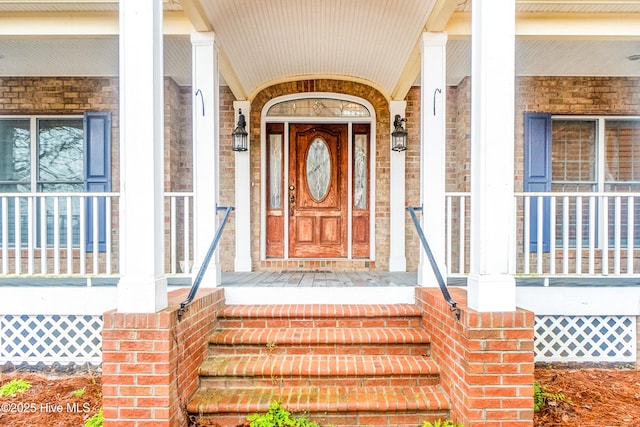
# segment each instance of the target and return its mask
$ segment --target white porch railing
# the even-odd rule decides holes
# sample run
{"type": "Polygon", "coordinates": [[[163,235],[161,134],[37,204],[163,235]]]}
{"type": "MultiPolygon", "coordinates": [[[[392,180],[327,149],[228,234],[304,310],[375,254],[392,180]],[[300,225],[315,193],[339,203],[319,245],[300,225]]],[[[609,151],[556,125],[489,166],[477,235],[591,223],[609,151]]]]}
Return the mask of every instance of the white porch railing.
{"type": "Polygon", "coordinates": [[[165,236],[166,246],[168,249],[164,255],[169,258],[165,262],[167,273],[173,275],[183,275],[190,274],[193,261],[193,211],[193,193],[179,192],[173,192],[171,193],[165,193],[165,210],[168,216],[165,221],[169,227],[169,233],[165,236]]]}
{"type": "MultiPolygon", "coordinates": [[[[582,192],[565,193],[550,192],[546,193],[515,193],[514,198],[514,209],[516,213],[515,236],[516,274],[541,276],[602,275],[637,276],[640,272],[640,257],[635,249],[640,246],[640,193],[582,192]]],[[[469,273],[470,205],[470,193],[446,193],[446,262],[451,276],[463,276],[469,273]]]]}
{"type": "MultiPolygon", "coordinates": [[[[118,254],[119,242],[119,193],[0,193],[0,274],[4,276],[14,275],[19,276],[115,276],[119,274],[118,254]]],[[[193,193],[165,193],[165,263],[167,275],[188,274],[191,266],[193,234],[193,193]]]]}
{"type": "MultiPolygon", "coordinates": [[[[514,208],[516,215],[515,244],[516,274],[542,276],[601,275],[640,276],[640,253],[635,249],[640,246],[640,193],[598,193],[592,192],[515,193],[514,208]]],[[[118,215],[119,193],[0,193],[0,275],[110,276],[119,274],[118,255],[119,238],[118,215]]],[[[189,274],[193,255],[193,193],[165,193],[165,272],[170,275],[189,274]]],[[[463,276],[469,273],[470,193],[446,193],[446,261],[450,276],[463,276]]]]}

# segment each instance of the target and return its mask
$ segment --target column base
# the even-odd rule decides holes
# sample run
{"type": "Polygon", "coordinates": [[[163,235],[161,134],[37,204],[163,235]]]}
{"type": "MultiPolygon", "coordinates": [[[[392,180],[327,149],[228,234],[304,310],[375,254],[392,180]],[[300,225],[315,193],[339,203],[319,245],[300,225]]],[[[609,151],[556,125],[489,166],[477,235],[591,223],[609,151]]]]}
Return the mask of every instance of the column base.
{"type": "Polygon", "coordinates": [[[468,306],[473,309],[479,312],[511,312],[516,310],[516,288],[514,275],[487,275],[469,274],[467,282],[468,306]]]}
{"type": "MultiPolygon", "coordinates": [[[[205,271],[200,284],[200,288],[212,288],[220,286],[221,282],[221,271],[220,264],[214,259],[212,259],[207,267],[206,271],[205,271]]],[[[192,274],[193,282],[199,273],[202,266],[202,264],[194,265],[192,270],[192,274]]]]}
{"type": "MultiPolygon", "coordinates": [[[[423,254],[422,258],[418,265],[417,280],[418,285],[422,287],[439,287],[436,275],[433,270],[431,265],[429,261],[424,253],[423,254]]],[[[440,272],[446,284],[446,279],[448,276],[448,271],[446,266],[440,266],[440,272]]]]}
{"type": "Polygon", "coordinates": [[[390,257],[389,262],[389,271],[392,272],[406,272],[406,258],[404,257],[390,257]]]}
{"type": "Polygon", "coordinates": [[[236,257],[234,264],[234,268],[236,272],[251,272],[252,270],[252,261],[250,257],[236,257]]]}
{"type": "Polygon", "coordinates": [[[135,277],[125,276],[120,279],[117,286],[118,290],[118,304],[117,311],[121,313],[154,313],[162,310],[168,307],[167,286],[167,278],[163,275],[155,277],[135,277]]]}

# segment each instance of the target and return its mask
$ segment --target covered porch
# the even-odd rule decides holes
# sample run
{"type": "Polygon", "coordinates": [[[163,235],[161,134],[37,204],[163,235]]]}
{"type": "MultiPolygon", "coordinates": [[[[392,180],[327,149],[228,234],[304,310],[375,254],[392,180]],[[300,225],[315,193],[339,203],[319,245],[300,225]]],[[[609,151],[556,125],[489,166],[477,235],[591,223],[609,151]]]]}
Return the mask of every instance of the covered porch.
{"type": "MultiPolygon", "coordinates": [[[[31,63],[8,69],[3,118],[3,156],[0,201],[1,240],[0,333],[6,333],[4,361],[25,361],[34,347],[67,351],[59,360],[103,364],[106,423],[186,425],[185,404],[198,389],[210,397],[191,412],[205,408],[216,416],[239,401],[236,393],[227,402],[216,401],[220,388],[252,389],[244,382],[208,387],[196,372],[238,343],[248,353],[291,348],[325,364],[329,354],[344,357],[363,348],[379,356],[378,344],[398,354],[408,341],[417,345],[405,359],[432,357],[440,380],[423,388],[421,372],[413,379],[421,390],[443,389],[420,401],[438,411],[427,416],[450,416],[470,427],[496,422],[530,426],[534,360],[633,362],[637,357],[639,287],[635,285],[639,213],[636,193],[609,193],[640,180],[627,160],[637,141],[638,81],[633,61],[638,33],[639,2],[594,2],[410,0],[401,7],[394,0],[307,2],[279,2],[172,0],[66,2],[28,0],[2,3],[0,46],[17,55],[29,50],[31,63]],[[77,168],[69,178],[58,170],[60,156],[47,157],[48,118],[71,120],[74,126],[50,126],[74,135],[77,168]],[[419,225],[435,255],[433,271],[405,208],[420,207],[419,225]],[[210,261],[206,254],[221,219],[218,210],[224,206],[236,208],[210,261]],[[265,327],[275,305],[297,326],[281,334],[265,327]],[[551,141],[563,141],[562,176],[553,174],[551,141]],[[181,304],[194,277],[203,277],[202,287],[185,310],[181,304]],[[453,308],[436,287],[438,268],[452,288],[453,308]],[[395,311],[411,313],[408,324],[376,319],[395,311]],[[71,68],[77,51],[109,60],[81,61],[84,68],[71,68]],[[35,71],[48,48],[58,53],[45,67],[50,74],[35,71]],[[235,310],[247,312],[247,333],[231,318],[235,310]],[[342,326],[363,315],[367,332],[342,326]],[[307,310],[321,315],[316,326],[308,327],[307,310]],[[577,158],[571,136],[581,134],[577,158]],[[579,284],[582,279],[607,278],[606,282],[579,284]],[[606,120],[613,119],[615,133],[607,133],[606,120]],[[69,185],[79,192],[55,192],[69,185]],[[628,282],[611,287],[611,278],[628,282]]],[[[353,391],[358,407],[331,407],[331,411],[372,409],[396,385],[388,383],[369,397],[353,391]]],[[[364,419],[378,425],[397,425],[395,415],[364,419]]],[[[308,404],[324,411],[324,395],[316,393],[308,404]]],[[[399,372],[371,370],[361,381],[399,372]]],[[[393,395],[416,396],[404,383],[393,395]]],[[[66,147],[67,137],[51,138],[54,147],[66,147]]]]}

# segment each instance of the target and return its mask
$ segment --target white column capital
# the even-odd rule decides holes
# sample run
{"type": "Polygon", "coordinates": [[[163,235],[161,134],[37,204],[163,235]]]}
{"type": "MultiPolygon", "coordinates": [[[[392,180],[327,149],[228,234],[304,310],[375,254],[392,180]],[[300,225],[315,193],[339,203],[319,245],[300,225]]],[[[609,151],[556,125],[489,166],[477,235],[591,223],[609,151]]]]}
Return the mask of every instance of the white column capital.
{"type": "Polygon", "coordinates": [[[422,35],[422,43],[423,47],[427,45],[432,46],[439,46],[446,45],[448,38],[448,34],[445,32],[424,32],[422,35]]]}
{"type": "Polygon", "coordinates": [[[190,38],[192,46],[199,45],[209,45],[215,43],[215,32],[195,32],[190,34],[190,38]]]}

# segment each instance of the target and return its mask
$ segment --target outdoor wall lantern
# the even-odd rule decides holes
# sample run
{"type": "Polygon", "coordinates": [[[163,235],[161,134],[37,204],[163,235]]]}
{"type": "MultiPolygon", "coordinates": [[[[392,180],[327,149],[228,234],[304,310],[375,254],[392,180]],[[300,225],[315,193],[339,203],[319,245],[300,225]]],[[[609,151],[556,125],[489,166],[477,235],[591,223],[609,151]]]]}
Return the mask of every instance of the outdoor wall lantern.
{"type": "Polygon", "coordinates": [[[392,150],[400,152],[407,150],[407,137],[408,133],[403,127],[402,122],[406,122],[406,118],[401,118],[401,116],[396,113],[394,120],[394,130],[391,135],[392,137],[392,150]]]}
{"type": "Polygon", "coordinates": [[[240,108],[238,112],[239,116],[238,121],[236,126],[232,133],[232,139],[233,147],[232,147],[234,151],[247,151],[248,134],[245,128],[246,126],[246,122],[245,117],[242,113],[240,108]]]}

